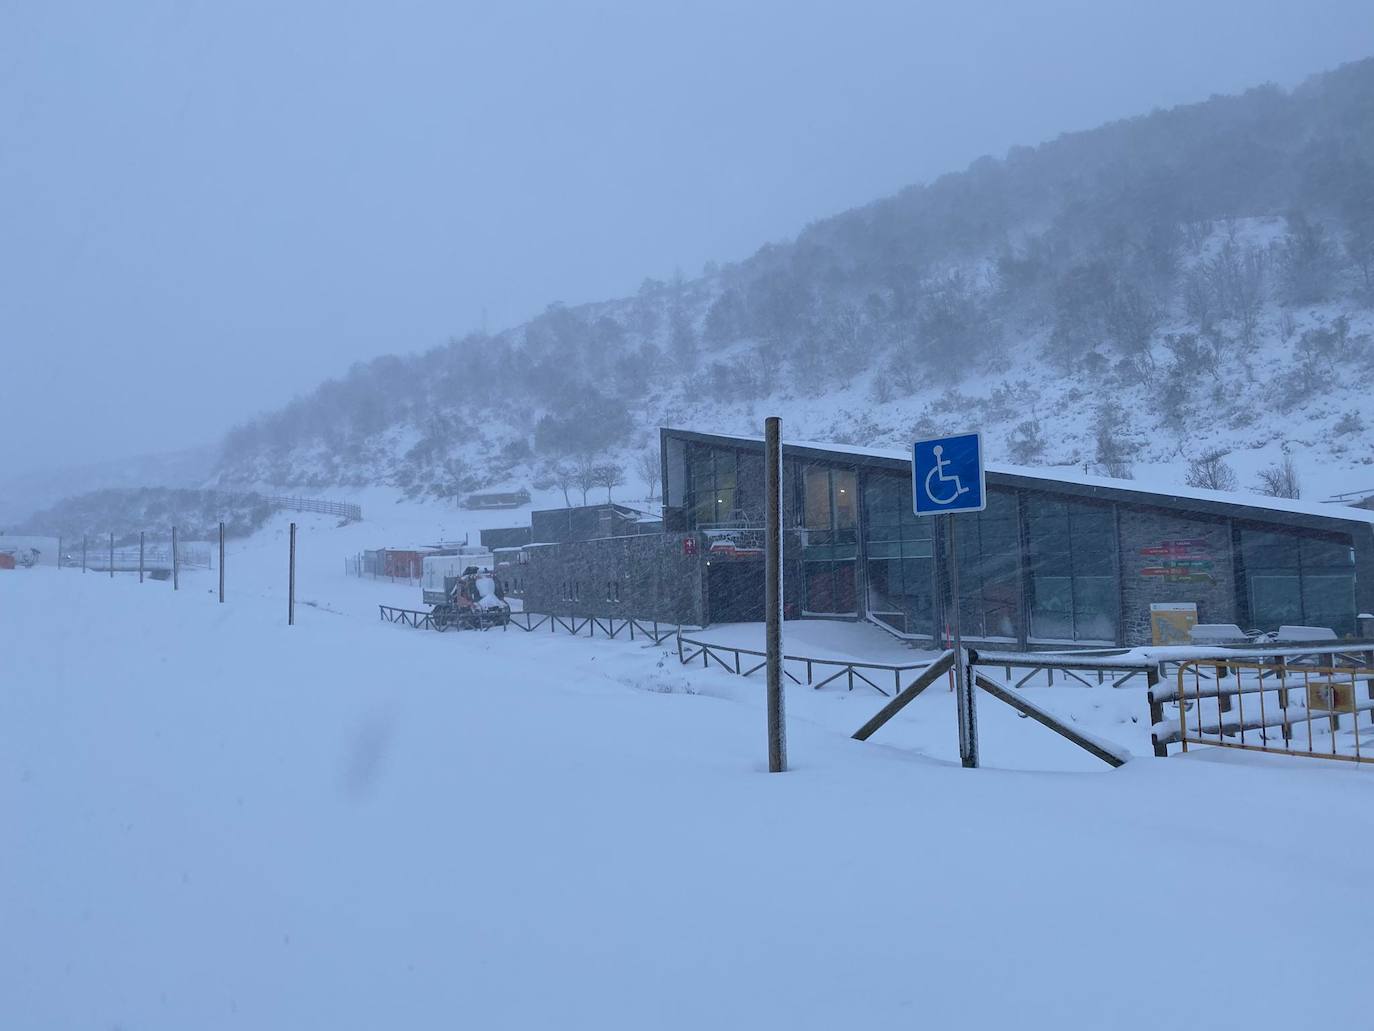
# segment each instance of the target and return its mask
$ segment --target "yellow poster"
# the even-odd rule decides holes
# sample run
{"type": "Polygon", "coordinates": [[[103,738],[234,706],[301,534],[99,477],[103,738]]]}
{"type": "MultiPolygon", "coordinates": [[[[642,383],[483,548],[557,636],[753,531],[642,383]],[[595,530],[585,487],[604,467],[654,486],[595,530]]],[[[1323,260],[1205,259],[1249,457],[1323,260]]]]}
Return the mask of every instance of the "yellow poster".
{"type": "Polygon", "coordinates": [[[1185,645],[1191,643],[1190,630],[1198,623],[1196,603],[1150,603],[1150,615],[1153,645],[1185,645]]]}

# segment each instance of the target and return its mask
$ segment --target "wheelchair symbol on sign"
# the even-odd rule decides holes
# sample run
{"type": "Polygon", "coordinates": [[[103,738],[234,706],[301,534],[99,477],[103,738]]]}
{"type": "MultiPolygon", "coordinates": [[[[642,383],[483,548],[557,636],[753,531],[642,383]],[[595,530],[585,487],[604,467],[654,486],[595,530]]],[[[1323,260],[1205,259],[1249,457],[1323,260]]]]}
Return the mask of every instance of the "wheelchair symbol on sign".
{"type": "Polygon", "coordinates": [[[924,486],[926,494],[935,505],[948,505],[972,489],[963,485],[958,473],[951,476],[945,475],[945,469],[951,464],[943,458],[944,447],[937,445],[932,448],[935,459],[935,466],[927,475],[924,486]],[[944,486],[941,491],[941,495],[938,495],[932,485],[933,480],[944,486]],[[952,489],[953,493],[947,493],[952,489]]]}

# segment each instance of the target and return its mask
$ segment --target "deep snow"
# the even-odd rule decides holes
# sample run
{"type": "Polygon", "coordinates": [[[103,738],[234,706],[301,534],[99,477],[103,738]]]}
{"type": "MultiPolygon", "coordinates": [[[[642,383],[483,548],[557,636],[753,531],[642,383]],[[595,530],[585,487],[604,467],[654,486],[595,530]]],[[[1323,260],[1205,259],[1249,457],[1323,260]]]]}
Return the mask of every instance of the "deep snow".
{"type": "Polygon", "coordinates": [[[678,664],[673,648],[515,632],[433,635],[377,622],[376,602],[418,605],[418,587],[345,578],[342,557],[417,527],[424,513],[397,506],[392,520],[344,527],[314,516],[301,522],[298,626],[285,626],[285,516],[229,551],[229,603],[215,604],[213,573],[188,572],[178,593],[169,584],[44,568],[0,575],[0,1023],[4,1028],[755,1027],[1242,1027],[1365,1026],[1368,1006],[1358,991],[1358,962],[1371,914],[1367,851],[1374,839],[1368,770],[1289,758],[1238,759],[1203,750],[1165,761],[1151,759],[1141,691],[1034,688],[1032,697],[1141,756],[1114,772],[988,698],[980,698],[985,769],[959,769],[950,694],[929,690],[866,745],[847,736],[883,703],[874,692],[788,688],[790,773],[766,774],[761,681],[678,664]]]}

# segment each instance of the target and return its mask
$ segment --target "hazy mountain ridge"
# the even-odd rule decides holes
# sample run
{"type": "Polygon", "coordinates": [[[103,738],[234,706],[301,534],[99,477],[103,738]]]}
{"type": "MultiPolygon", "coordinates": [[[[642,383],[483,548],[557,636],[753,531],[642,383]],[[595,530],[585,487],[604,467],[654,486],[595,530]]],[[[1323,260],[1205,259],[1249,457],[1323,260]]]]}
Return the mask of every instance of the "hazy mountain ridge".
{"type": "Polygon", "coordinates": [[[127,459],[37,470],[7,479],[0,486],[0,529],[6,529],[65,499],[94,491],[115,488],[138,488],[148,484],[182,489],[196,487],[210,479],[220,459],[219,449],[215,447],[196,447],[172,452],[135,456],[127,459]]]}
{"type": "Polygon", "coordinates": [[[982,426],[996,457],[1027,463],[1089,463],[1117,475],[1133,464],[1265,448],[1300,452],[1301,461],[1356,468],[1370,464],[1374,416],[1367,398],[1374,357],[1374,59],[1312,78],[1292,92],[1264,87],[1060,137],[815,223],[790,244],[766,246],[749,259],[669,283],[646,280],[636,297],[571,307],[555,304],[527,324],[489,336],[473,335],[422,355],[378,359],[228,436],[216,480],[223,485],[322,486],[381,483],[440,497],[509,480],[538,480],[558,460],[643,450],[662,423],[756,434],[763,414],[783,414],[791,437],[896,445],[925,430],[982,426]]]}
{"type": "Polygon", "coordinates": [[[72,546],[85,537],[98,544],[111,534],[117,547],[137,542],[141,531],[165,537],[176,526],[183,541],[216,539],[219,523],[224,521],[228,537],[245,538],[261,527],[277,508],[257,494],[176,488],[146,487],[142,488],[104,488],[67,497],[48,508],[33,514],[17,528],[17,532],[61,537],[72,546]]]}

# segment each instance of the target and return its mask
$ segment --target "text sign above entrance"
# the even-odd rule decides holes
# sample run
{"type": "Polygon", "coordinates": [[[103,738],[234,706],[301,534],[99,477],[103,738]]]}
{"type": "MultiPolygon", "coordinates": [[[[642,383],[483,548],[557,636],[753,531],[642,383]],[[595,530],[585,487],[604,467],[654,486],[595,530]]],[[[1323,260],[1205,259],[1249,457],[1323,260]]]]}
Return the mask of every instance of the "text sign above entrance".
{"type": "Polygon", "coordinates": [[[914,442],[913,448],[913,487],[914,511],[918,516],[982,511],[986,506],[986,493],[980,434],[976,432],[914,442]]]}

